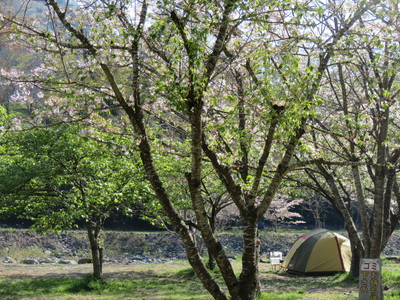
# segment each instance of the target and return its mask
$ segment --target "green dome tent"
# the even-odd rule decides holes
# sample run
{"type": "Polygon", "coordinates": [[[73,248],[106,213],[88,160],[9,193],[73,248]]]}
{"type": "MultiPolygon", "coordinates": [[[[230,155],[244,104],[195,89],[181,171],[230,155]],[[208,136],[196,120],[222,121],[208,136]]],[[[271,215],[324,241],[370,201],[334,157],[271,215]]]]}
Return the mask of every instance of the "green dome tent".
{"type": "Polygon", "coordinates": [[[345,237],[339,234],[322,229],[316,229],[301,236],[295,241],[288,253],[283,262],[282,267],[287,269],[288,272],[303,274],[317,274],[343,272],[347,272],[350,270],[351,260],[351,249],[349,240],[345,237]]]}

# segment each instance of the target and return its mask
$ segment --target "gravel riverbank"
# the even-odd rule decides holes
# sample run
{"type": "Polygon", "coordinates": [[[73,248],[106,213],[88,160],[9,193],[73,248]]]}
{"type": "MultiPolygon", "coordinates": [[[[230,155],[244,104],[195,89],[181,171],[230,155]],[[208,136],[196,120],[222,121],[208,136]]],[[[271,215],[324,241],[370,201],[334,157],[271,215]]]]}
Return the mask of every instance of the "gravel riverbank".
{"type": "MultiPolygon", "coordinates": [[[[69,231],[61,234],[47,233],[42,235],[30,230],[8,230],[0,230],[0,262],[21,262],[27,259],[32,259],[31,263],[49,263],[53,262],[70,263],[89,257],[89,247],[85,231],[69,231]]],[[[104,255],[106,260],[121,263],[136,263],[159,262],[186,258],[183,246],[176,234],[164,232],[147,233],[129,232],[104,232],[104,255]]],[[[302,233],[276,233],[264,231],[260,234],[262,256],[270,251],[278,251],[287,252],[294,241],[302,233]]],[[[239,234],[231,233],[218,235],[229,256],[234,257],[239,256],[242,250],[242,241],[239,234]]],[[[383,253],[387,256],[400,256],[400,232],[395,232],[389,242],[383,253]]],[[[197,245],[205,250],[200,240],[197,245]]]]}

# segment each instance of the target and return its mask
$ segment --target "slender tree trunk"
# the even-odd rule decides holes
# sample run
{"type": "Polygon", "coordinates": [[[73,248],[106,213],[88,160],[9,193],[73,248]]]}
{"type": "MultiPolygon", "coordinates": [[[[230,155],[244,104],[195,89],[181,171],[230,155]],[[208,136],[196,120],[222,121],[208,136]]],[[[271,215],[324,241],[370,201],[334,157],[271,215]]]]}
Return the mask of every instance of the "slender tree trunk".
{"type": "Polygon", "coordinates": [[[99,254],[100,270],[100,274],[102,274],[103,268],[102,269],[103,265],[103,247],[99,247],[99,254]]]}
{"type": "Polygon", "coordinates": [[[387,180],[385,193],[384,198],[384,214],[383,233],[382,238],[381,251],[383,251],[399,220],[400,214],[399,209],[397,214],[393,213],[391,209],[392,203],[392,195],[394,194],[396,195],[398,191],[398,188],[396,184],[396,168],[392,167],[397,165],[397,162],[400,156],[400,148],[396,148],[389,159],[389,165],[387,173],[387,180]]]}
{"type": "Polygon", "coordinates": [[[368,257],[375,258],[379,258],[381,253],[381,249],[383,237],[384,209],[385,180],[387,173],[386,167],[387,147],[385,143],[388,135],[389,109],[387,109],[381,117],[379,134],[377,138],[377,160],[375,170],[374,193],[373,221],[372,223],[371,250],[368,257]]]}
{"type": "MultiPolygon", "coordinates": [[[[215,210],[213,206],[211,213],[211,215],[209,219],[210,226],[213,234],[214,234],[216,229],[215,227],[216,219],[217,215],[215,210]]],[[[214,257],[209,249],[208,250],[208,261],[207,266],[210,270],[214,270],[216,265],[216,262],[214,257]]]]}
{"type": "Polygon", "coordinates": [[[359,275],[360,259],[364,257],[365,254],[364,253],[363,249],[358,248],[355,244],[357,243],[351,243],[351,247],[352,255],[350,271],[350,276],[354,277],[358,277],[359,275]]]}
{"type": "MultiPolygon", "coordinates": [[[[370,252],[371,243],[370,240],[370,232],[368,224],[368,219],[369,219],[366,205],[365,200],[362,184],[359,168],[358,166],[353,166],[352,169],[353,178],[356,190],[357,198],[359,206],[359,210],[363,235],[363,242],[364,246],[363,255],[370,252]]],[[[364,256],[360,257],[361,258],[364,256]]]]}
{"type": "Polygon", "coordinates": [[[91,250],[93,267],[93,277],[96,279],[101,279],[102,273],[102,247],[100,246],[99,237],[101,226],[97,223],[94,227],[92,222],[88,221],[86,224],[87,231],[91,250]]]}
{"type": "Polygon", "coordinates": [[[260,248],[261,244],[259,234],[258,223],[256,226],[257,234],[256,232],[257,237],[256,242],[256,259],[255,264],[256,262],[257,278],[257,288],[256,293],[257,295],[261,295],[261,287],[259,275],[259,270],[260,252],[260,248]]]}
{"type": "MultiPolygon", "coordinates": [[[[383,251],[383,247],[387,245],[388,241],[400,220],[400,209],[398,209],[396,213],[393,213],[389,212],[390,224],[390,225],[385,231],[383,237],[382,247],[382,251],[383,251]]],[[[394,178],[393,187],[393,192],[395,196],[394,196],[397,201],[398,208],[399,206],[400,208],[400,192],[399,187],[397,183],[396,178],[394,178]]]]}
{"type": "Polygon", "coordinates": [[[369,254],[368,252],[368,257],[375,258],[379,258],[381,251],[382,238],[383,224],[383,210],[384,206],[383,195],[384,177],[385,177],[384,172],[384,166],[378,166],[376,169],[376,178],[375,185],[374,202],[373,215],[374,217],[372,223],[371,234],[372,232],[371,239],[371,248],[369,254]]]}

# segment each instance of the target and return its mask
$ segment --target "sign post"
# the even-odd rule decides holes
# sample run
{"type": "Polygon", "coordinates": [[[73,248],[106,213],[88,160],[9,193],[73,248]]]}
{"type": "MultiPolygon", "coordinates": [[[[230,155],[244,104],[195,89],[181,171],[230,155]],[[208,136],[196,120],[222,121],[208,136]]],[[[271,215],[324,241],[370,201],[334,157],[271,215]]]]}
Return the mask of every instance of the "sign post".
{"type": "Polygon", "coordinates": [[[381,259],[361,259],[360,265],[359,286],[359,300],[382,300],[383,298],[382,290],[381,269],[381,259]]]}

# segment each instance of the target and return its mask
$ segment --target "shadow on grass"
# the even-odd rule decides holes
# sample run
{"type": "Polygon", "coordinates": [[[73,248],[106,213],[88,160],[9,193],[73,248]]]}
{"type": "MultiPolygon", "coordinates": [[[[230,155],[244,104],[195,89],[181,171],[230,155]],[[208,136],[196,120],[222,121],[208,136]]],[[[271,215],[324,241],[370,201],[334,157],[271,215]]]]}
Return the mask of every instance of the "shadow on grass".
{"type": "Polygon", "coordinates": [[[350,276],[346,273],[320,276],[302,276],[290,274],[282,271],[273,273],[269,272],[260,275],[262,295],[259,298],[259,300],[287,300],[310,299],[311,294],[314,299],[356,299],[355,293],[357,292],[358,284],[358,279],[350,276]]]}
{"type": "Polygon", "coordinates": [[[298,289],[304,289],[308,291],[323,289],[333,289],[337,288],[346,289],[352,289],[357,288],[358,283],[358,279],[350,276],[346,273],[322,276],[303,276],[295,275],[284,272],[274,273],[272,276],[261,276],[261,285],[267,290],[274,291],[278,290],[283,291],[292,291],[298,289]]]}
{"type": "Polygon", "coordinates": [[[0,299],[19,299],[23,297],[35,296],[40,295],[42,296],[51,295],[62,293],[78,279],[70,278],[35,278],[17,279],[9,278],[9,279],[0,281],[0,299]]]}
{"type": "Polygon", "coordinates": [[[67,291],[75,294],[76,293],[92,291],[97,291],[99,292],[105,289],[107,285],[106,281],[103,279],[97,279],[92,276],[94,275],[88,275],[84,277],[84,278],[73,283],[71,287],[67,289],[67,291]]]}
{"type": "Polygon", "coordinates": [[[21,278],[9,277],[0,281],[0,299],[16,299],[36,297],[41,297],[47,299],[55,299],[58,297],[67,297],[81,295],[89,295],[95,299],[100,294],[102,299],[116,299],[126,297],[130,299],[202,299],[205,297],[209,297],[192,270],[188,268],[175,273],[158,274],[150,270],[137,272],[124,272],[115,277],[111,276],[104,276],[104,280],[95,280],[92,275],[81,276],[78,278],[72,278],[63,276],[58,278],[21,278]]]}
{"type": "Polygon", "coordinates": [[[58,295],[79,294],[79,293],[92,292],[100,293],[107,288],[107,284],[105,280],[94,279],[92,275],[85,275],[87,276],[77,278],[69,277],[60,277],[56,278],[52,277],[48,278],[43,277],[39,278],[32,278],[27,276],[24,278],[20,277],[16,278],[10,277],[6,280],[0,281],[0,299],[20,299],[21,297],[40,296],[47,296],[49,297],[58,295]]]}

